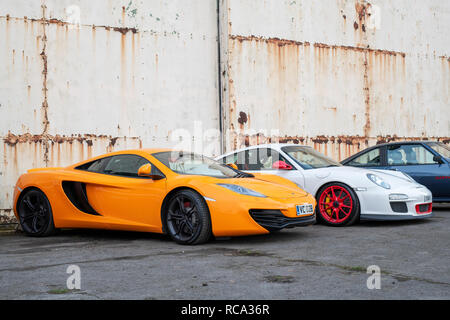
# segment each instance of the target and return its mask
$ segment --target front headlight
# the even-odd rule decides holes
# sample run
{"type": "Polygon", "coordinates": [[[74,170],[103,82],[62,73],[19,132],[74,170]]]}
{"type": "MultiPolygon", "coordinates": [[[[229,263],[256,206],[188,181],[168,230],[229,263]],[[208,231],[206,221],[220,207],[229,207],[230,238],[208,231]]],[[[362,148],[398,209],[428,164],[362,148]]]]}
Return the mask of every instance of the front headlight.
{"type": "Polygon", "coordinates": [[[255,191],[238,185],[230,184],[217,184],[234,192],[244,195],[252,196],[257,197],[266,198],[267,196],[255,191]]]}
{"type": "Polygon", "coordinates": [[[390,189],[391,187],[390,185],[381,178],[378,176],[374,174],[367,174],[368,179],[370,180],[377,185],[386,189],[390,189]]]}

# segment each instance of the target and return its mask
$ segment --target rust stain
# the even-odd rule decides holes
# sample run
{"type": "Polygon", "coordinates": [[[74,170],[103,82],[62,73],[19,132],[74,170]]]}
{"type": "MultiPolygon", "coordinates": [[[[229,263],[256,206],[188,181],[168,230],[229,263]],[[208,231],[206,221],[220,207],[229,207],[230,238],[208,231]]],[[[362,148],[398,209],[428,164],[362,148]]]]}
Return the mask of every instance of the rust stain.
{"type": "Polygon", "coordinates": [[[246,123],[247,123],[248,119],[247,115],[246,113],[241,111],[239,114],[238,123],[242,124],[242,125],[246,123]]]}
{"type": "Polygon", "coordinates": [[[56,24],[60,26],[64,26],[64,25],[68,24],[68,23],[61,20],[55,18],[49,19],[46,20],[44,16],[42,20],[45,21],[50,24],[56,24]]]}
{"type": "MultiPolygon", "coordinates": [[[[43,42],[43,46],[42,51],[40,54],[43,64],[43,69],[42,73],[43,77],[42,82],[43,100],[41,108],[42,112],[43,135],[45,136],[48,132],[49,125],[48,112],[48,93],[47,84],[48,62],[48,58],[46,52],[47,39],[46,32],[46,24],[44,23],[42,24],[43,34],[42,38],[43,42]]],[[[44,146],[44,161],[47,167],[49,160],[48,154],[49,150],[49,146],[47,141],[44,146]]],[[[45,22],[46,18],[46,6],[42,5],[42,18],[45,22]]]]}
{"type": "Polygon", "coordinates": [[[268,143],[289,143],[310,146],[319,151],[339,161],[344,159],[364,149],[370,145],[374,145],[388,142],[405,141],[432,140],[442,142],[446,144],[450,144],[450,137],[399,137],[395,135],[391,136],[379,136],[369,138],[357,135],[355,136],[342,135],[336,136],[318,136],[314,137],[300,136],[265,136],[260,133],[251,135],[234,132],[230,136],[234,138],[233,145],[235,146],[233,150],[246,146],[268,143]]]}
{"type": "MultiPolygon", "coordinates": [[[[230,40],[235,40],[240,43],[245,42],[262,42],[276,45],[280,47],[287,46],[308,46],[312,45],[308,42],[303,42],[291,40],[276,38],[267,38],[263,37],[251,36],[229,35],[230,40]]],[[[339,49],[352,51],[363,52],[371,52],[381,54],[396,56],[398,55],[404,58],[406,55],[406,53],[402,52],[388,50],[378,49],[356,46],[332,45],[321,43],[313,43],[314,48],[328,49],[332,49],[334,50],[339,49]]]]}
{"type": "Polygon", "coordinates": [[[291,40],[276,38],[270,38],[258,37],[253,35],[249,36],[231,35],[230,34],[229,39],[234,40],[236,40],[240,42],[249,41],[263,42],[268,43],[275,44],[281,47],[283,46],[290,45],[296,45],[300,46],[305,44],[306,43],[302,42],[291,40]]]}
{"type": "MultiPolygon", "coordinates": [[[[67,27],[74,24],[69,22],[54,18],[48,19],[44,16],[38,19],[25,17],[21,18],[17,17],[11,17],[8,15],[5,16],[0,16],[0,18],[5,18],[7,22],[11,19],[24,21],[26,23],[30,21],[35,22],[46,24],[54,24],[60,26],[65,26],[67,27]]],[[[108,31],[113,30],[120,33],[125,34],[129,32],[136,33],[140,32],[137,28],[131,27],[124,27],[124,24],[122,24],[122,27],[115,26],[99,25],[94,25],[80,24],[80,26],[86,27],[90,27],[94,29],[98,28],[102,28],[108,31]]],[[[45,5],[41,6],[42,7],[45,5]]]]}
{"type": "Polygon", "coordinates": [[[44,140],[42,135],[32,135],[28,133],[21,135],[15,135],[9,132],[7,136],[3,138],[4,142],[8,145],[10,146],[14,146],[19,143],[31,142],[36,143],[42,143],[44,140]]]}
{"type": "Polygon", "coordinates": [[[365,52],[392,56],[396,56],[398,55],[404,58],[407,54],[403,52],[392,51],[388,50],[377,49],[361,47],[352,46],[336,45],[331,45],[320,43],[316,43],[315,42],[314,47],[321,48],[334,49],[351,50],[349,51],[365,52]]]}
{"type": "MultiPolygon", "coordinates": [[[[371,4],[363,0],[364,1],[357,1],[355,4],[355,9],[358,21],[359,21],[359,25],[361,25],[361,31],[365,32],[365,25],[366,17],[371,15],[368,12],[368,10],[371,6],[371,4]]],[[[355,20],[355,24],[357,24],[356,22],[355,20]]]]}
{"type": "Polygon", "coordinates": [[[371,115],[370,110],[371,112],[370,106],[371,108],[370,101],[371,103],[370,96],[370,88],[369,69],[368,56],[366,52],[364,55],[364,73],[363,77],[364,85],[363,89],[364,91],[365,115],[365,119],[366,121],[364,127],[364,133],[365,137],[369,137],[370,135],[371,124],[370,115],[371,115]]]}
{"type": "Polygon", "coordinates": [[[3,138],[4,143],[9,146],[13,147],[17,145],[17,144],[32,143],[36,144],[40,143],[45,144],[47,143],[52,144],[60,144],[67,143],[72,144],[75,142],[82,144],[86,144],[88,147],[92,147],[94,141],[100,140],[104,140],[109,141],[109,145],[112,149],[116,144],[117,140],[121,138],[125,139],[129,139],[135,141],[140,141],[140,137],[115,137],[106,135],[84,134],[77,134],[69,136],[62,135],[56,134],[57,135],[43,134],[32,134],[28,133],[17,135],[10,132],[3,138]]]}
{"type": "Polygon", "coordinates": [[[121,27],[112,27],[113,30],[119,32],[123,35],[125,35],[130,31],[134,34],[138,32],[139,31],[135,28],[121,27]]]}

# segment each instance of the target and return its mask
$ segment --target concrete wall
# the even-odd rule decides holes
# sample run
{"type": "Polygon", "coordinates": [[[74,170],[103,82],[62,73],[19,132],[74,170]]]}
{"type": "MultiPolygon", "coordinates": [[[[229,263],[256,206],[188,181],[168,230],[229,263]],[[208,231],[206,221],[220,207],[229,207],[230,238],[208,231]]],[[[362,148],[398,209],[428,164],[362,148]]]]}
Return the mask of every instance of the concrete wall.
{"type": "Polygon", "coordinates": [[[449,75],[450,71],[449,52],[450,6],[447,1],[387,0],[360,1],[356,0],[188,0],[97,0],[3,0],[0,4],[0,119],[0,220],[11,219],[13,185],[20,174],[33,167],[63,166],[109,151],[132,148],[184,145],[211,155],[230,150],[248,144],[270,141],[289,141],[311,145],[339,160],[377,142],[404,139],[429,138],[449,142],[449,75]]]}

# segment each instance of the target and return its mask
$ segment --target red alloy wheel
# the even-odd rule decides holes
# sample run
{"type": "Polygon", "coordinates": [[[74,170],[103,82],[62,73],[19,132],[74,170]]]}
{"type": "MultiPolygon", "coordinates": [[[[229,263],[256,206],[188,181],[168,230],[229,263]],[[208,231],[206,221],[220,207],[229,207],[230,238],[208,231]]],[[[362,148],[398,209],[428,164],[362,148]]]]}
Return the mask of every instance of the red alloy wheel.
{"type": "Polygon", "coordinates": [[[347,220],[350,216],[352,212],[354,204],[353,200],[351,195],[347,189],[343,187],[334,185],[328,187],[321,193],[319,201],[319,210],[322,217],[328,222],[334,224],[338,224],[343,222],[347,220]]]}

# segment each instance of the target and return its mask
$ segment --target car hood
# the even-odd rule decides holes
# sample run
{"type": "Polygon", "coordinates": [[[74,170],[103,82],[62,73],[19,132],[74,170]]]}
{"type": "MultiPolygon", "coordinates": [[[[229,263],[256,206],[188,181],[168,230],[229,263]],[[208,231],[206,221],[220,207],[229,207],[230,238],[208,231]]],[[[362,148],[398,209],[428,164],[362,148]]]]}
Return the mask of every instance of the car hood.
{"type": "Polygon", "coordinates": [[[401,172],[397,171],[376,169],[371,169],[359,168],[347,166],[341,166],[337,167],[329,167],[325,168],[311,169],[311,173],[315,175],[315,177],[320,179],[329,178],[340,178],[340,180],[345,181],[347,180],[353,182],[359,186],[373,186],[374,184],[367,178],[367,174],[374,174],[378,176],[390,184],[393,188],[402,186],[406,185],[417,184],[415,181],[410,179],[401,172]]]}
{"type": "Polygon", "coordinates": [[[307,192],[299,188],[291,187],[273,182],[266,181],[255,178],[237,178],[221,179],[211,177],[205,181],[206,183],[221,184],[232,184],[241,186],[255,191],[265,195],[268,197],[281,199],[282,198],[288,198],[303,197],[308,195],[307,192]]]}

